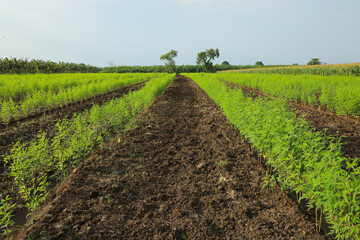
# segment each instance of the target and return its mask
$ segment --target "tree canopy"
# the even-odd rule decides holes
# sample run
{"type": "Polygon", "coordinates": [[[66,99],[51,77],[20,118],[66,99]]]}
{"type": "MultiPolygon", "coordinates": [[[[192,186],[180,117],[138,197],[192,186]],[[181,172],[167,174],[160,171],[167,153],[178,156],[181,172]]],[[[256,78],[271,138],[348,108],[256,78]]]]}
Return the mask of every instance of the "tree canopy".
{"type": "Polygon", "coordinates": [[[177,55],[178,51],[174,50],[171,50],[171,51],[165,54],[160,57],[160,60],[162,60],[166,62],[165,64],[167,72],[171,73],[176,72],[175,60],[173,59],[178,56],[177,55]]]}
{"type": "Polygon", "coordinates": [[[319,58],[314,58],[310,60],[307,64],[308,65],[320,65],[321,63],[319,58]]]}
{"type": "Polygon", "coordinates": [[[206,51],[198,53],[197,60],[197,64],[199,65],[203,65],[206,72],[213,72],[214,70],[212,60],[219,57],[220,56],[218,48],[214,49],[206,49],[206,51]]]}

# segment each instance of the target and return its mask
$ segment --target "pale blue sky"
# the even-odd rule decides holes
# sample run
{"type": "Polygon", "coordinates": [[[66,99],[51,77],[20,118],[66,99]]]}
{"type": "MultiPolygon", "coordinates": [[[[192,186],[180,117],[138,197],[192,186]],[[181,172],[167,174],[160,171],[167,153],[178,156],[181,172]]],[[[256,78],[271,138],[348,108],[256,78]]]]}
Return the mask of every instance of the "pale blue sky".
{"type": "Polygon", "coordinates": [[[290,64],[294,63],[305,64],[312,58],[317,57],[322,61],[329,63],[343,63],[360,62],[360,0],[178,0],[17,0],[0,0],[0,58],[9,57],[24,57],[56,61],[83,63],[99,66],[106,66],[110,60],[116,65],[156,65],[163,64],[159,57],[172,49],[179,50],[176,64],[195,64],[197,53],[208,48],[219,48],[221,57],[214,62],[219,63],[225,60],[237,65],[253,64],[259,60],[266,64],[290,64]]]}

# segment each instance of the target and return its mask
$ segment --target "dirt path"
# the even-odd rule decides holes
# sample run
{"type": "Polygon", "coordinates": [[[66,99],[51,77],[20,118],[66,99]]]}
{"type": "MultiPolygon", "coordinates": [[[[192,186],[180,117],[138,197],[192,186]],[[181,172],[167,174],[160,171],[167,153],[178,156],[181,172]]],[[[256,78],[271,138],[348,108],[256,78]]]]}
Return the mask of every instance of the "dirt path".
{"type": "Polygon", "coordinates": [[[276,187],[271,191],[262,190],[261,178],[266,174],[263,168],[251,155],[249,150],[212,100],[192,81],[184,77],[177,77],[174,82],[140,119],[135,129],[128,132],[121,142],[108,148],[80,167],[58,191],[56,195],[31,227],[21,232],[21,238],[42,239],[314,239],[325,239],[314,230],[314,225],[298,210],[298,206],[276,187]]]}
{"type": "MultiPolygon", "coordinates": [[[[337,115],[329,110],[319,110],[318,108],[309,106],[296,102],[289,102],[291,107],[297,111],[297,117],[305,114],[305,118],[310,125],[314,127],[318,131],[324,131],[326,128],[326,133],[330,135],[337,136],[345,136],[340,140],[344,144],[342,147],[342,151],[347,157],[352,158],[360,158],[360,124],[356,120],[342,116],[337,115]]],[[[227,85],[231,87],[241,88],[244,94],[252,96],[253,99],[258,97],[271,96],[255,89],[250,88],[242,86],[240,86],[237,84],[226,82],[227,85]]]]}

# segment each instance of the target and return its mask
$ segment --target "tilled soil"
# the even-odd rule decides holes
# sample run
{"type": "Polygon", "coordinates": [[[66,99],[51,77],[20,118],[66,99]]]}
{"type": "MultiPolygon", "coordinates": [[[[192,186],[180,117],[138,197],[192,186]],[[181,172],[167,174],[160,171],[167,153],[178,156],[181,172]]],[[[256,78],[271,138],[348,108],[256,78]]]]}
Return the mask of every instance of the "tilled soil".
{"type": "Polygon", "coordinates": [[[155,102],[139,120],[135,129],[128,131],[119,143],[110,146],[89,159],[70,176],[67,182],[60,186],[53,198],[30,227],[21,231],[18,238],[45,239],[325,239],[315,231],[314,226],[299,210],[297,205],[275,186],[273,191],[263,190],[261,178],[266,174],[262,166],[251,154],[248,148],[237,132],[226,119],[214,102],[190,79],[178,76],[170,87],[155,102]]]}
{"type": "MultiPolygon", "coordinates": [[[[305,120],[318,131],[325,131],[327,135],[332,135],[338,137],[342,136],[341,140],[342,146],[342,153],[346,156],[350,158],[360,158],[360,125],[358,121],[354,119],[338,115],[324,108],[321,109],[296,102],[290,102],[290,107],[296,110],[296,115],[300,116],[304,115],[305,120]]],[[[268,94],[266,94],[258,90],[228,82],[226,82],[227,85],[232,87],[241,88],[244,94],[251,96],[253,98],[271,96],[268,94]]]]}
{"type": "Polygon", "coordinates": [[[350,158],[360,158],[360,124],[355,120],[351,119],[347,119],[346,117],[339,116],[327,110],[323,111],[313,107],[302,105],[304,104],[294,102],[290,106],[298,111],[295,113],[299,116],[305,114],[305,118],[311,126],[314,126],[316,130],[320,131],[321,130],[326,132],[326,134],[336,136],[342,137],[340,142],[343,143],[342,148],[342,152],[346,156],[350,158]]]}

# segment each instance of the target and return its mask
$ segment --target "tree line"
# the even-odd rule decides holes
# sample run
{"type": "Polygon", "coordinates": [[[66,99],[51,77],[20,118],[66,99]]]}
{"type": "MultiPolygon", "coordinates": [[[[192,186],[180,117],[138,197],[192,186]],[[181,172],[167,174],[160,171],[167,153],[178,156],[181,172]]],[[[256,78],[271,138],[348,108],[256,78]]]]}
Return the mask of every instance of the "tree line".
{"type": "Polygon", "coordinates": [[[44,73],[48,73],[46,74],[53,73],[96,73],[101,71],[104,69],[97,67],[83,64],[83,63],[78,64],[74,63],[59,62],[47,61],[36,59],[29,60],[27,59],[7,58],[3,58],[5,59],[0,58],[0,74],[23,74],[44,73]]]}
{"type": "MultiPolygon", "coordinates": [[[[262,61],[258,61],[253,65],[232,65],[227,61],[223,61],[222,64],[213,64],[213,60],[220,57],[220,53],[218,48],[214,49],[210,48],[198,53],[196,61],[196,65],[175,65],[175,60],[179,51],[173,50],[161,56],[160,60],[165,61],[165,65],[145,66],[116,66],[102,67],[104,68],[84,64],[82,63],[79,64],[73,63],[46,61],[37,59],[30,60],[26,59],[6,58],[0,58],[0,74],[22,74],[45,73],[49,74],[52,73],[95,73],[99,72],[108,73],[145,73],[158,72],[177,73],[186,72],[190,73],[203,72],[212,72],[228,70],[237,70],[263,67],[265,66],[262,61]]],[[[313,58],[307,65],[312,65],[321,64],[318,58],[313,58]]],[[[266,67],[272,67],[287,66],[289,65],[266,65],[266,67]]]]}
{"type": "MultiPolygon", "coordinates": [[[[216,65],[215,68],[212,61],[216,58],[219,58],[220,54],[218,48],[214,49],[211,48],[204,51],[198,53],[196,62],[198,66],[201,66],[203,71],[201,72],[215,72],[221,70],[230,70],[252,68],[261,67],[265,66],[262,61],[257,61],[254,65],[238,66],[233,66],[227,61],[223,61],[221,65],[216,65]]],[[[171,52],[165,54],[160,57],[160,61],[161,60],[165,61],[165,70],[170,73],[177,72],[188,72],[186,71],[179,71],[175,65],[175,61],[174,59],[177,55],[178,51],[174,50],[169,51],[171,52]]],[[[314,58],[309,61],[307,65],[320,65],[321,63],[319,58],[314,58]]],[[[270,65],[273,66],[282,66],[280,65],[270,65]]],[[[292,65],[298,65],[297,63],[292,65]]],[[[195,72],[193,71],[187,71],[190,72],[195,72]]]]}

